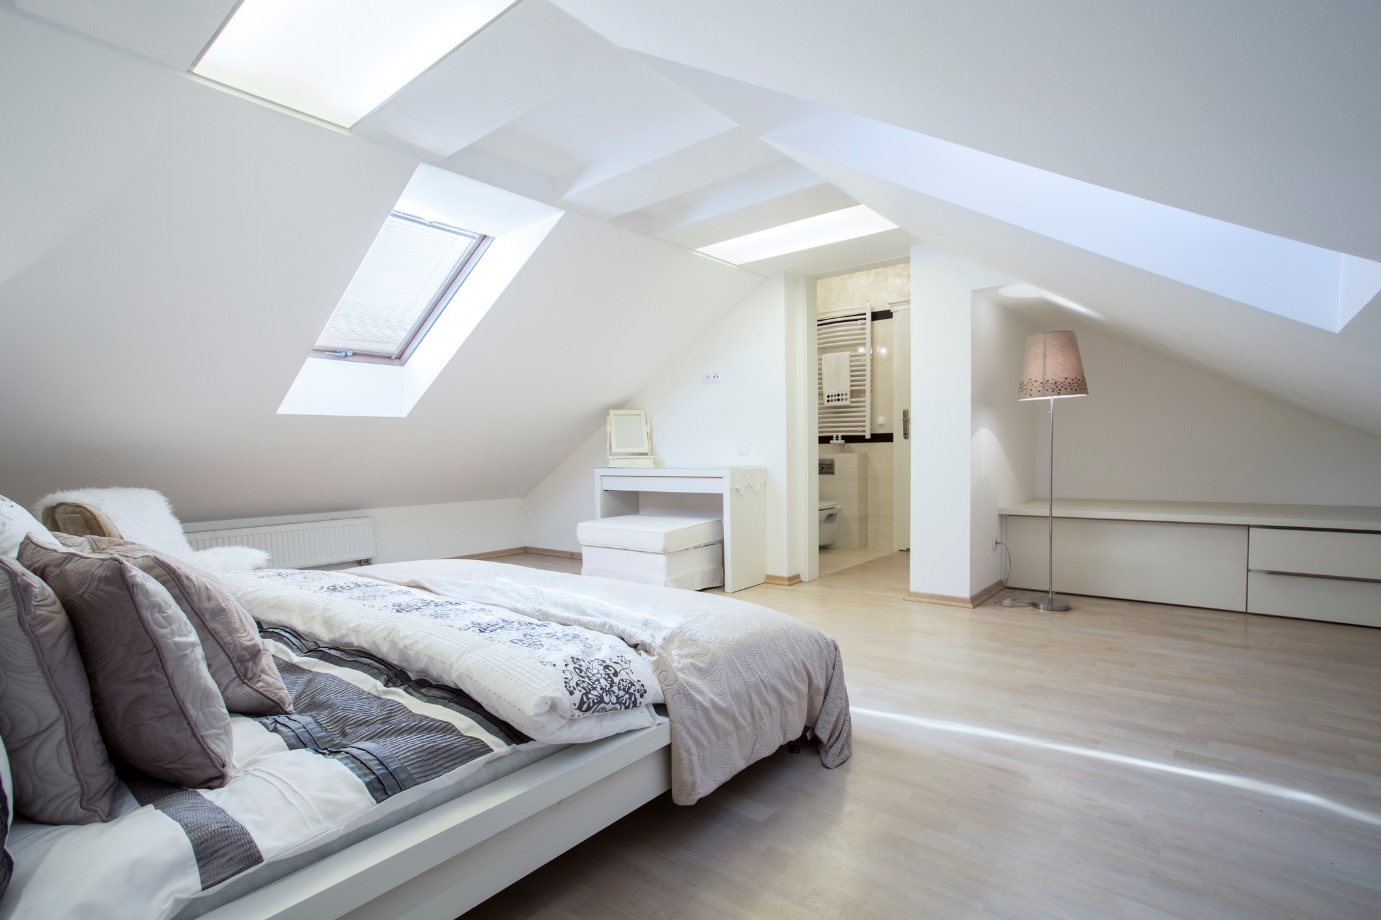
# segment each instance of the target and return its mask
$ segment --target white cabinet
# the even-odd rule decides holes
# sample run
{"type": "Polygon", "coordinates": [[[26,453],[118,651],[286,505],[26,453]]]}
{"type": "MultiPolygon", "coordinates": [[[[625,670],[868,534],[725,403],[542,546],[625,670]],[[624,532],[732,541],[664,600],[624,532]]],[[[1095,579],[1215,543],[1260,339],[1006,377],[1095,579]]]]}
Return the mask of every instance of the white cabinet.
{"type": "MultiPolygon", "coordinates": [[[[1168,604],[1245,610],[1246,596],[1247,528],[1240,526],[1068,518],[1057,518],[1054,523],[1054,584],[1056,592],[1149,601],[1168,604]]],[[[1048,585],[1048,519],[1025,516],[1008,516],[1006,541],[1013,559],[1008,586],[1044,591],[1048,585]]]]}
{"type": "MultiPolygon", "coordinates": [[[[1056,500],[1054,528],[1054,588],[1057,593],[1082,594],[1376,626],[1381,626],[1381,509],[1352,507],[1056,500]]],[[[1048,504],[1043,500],[1003,508],[1007,546],[1012,558],[1008,586],[1043,591],[1048,587],[1048,504]]]]}

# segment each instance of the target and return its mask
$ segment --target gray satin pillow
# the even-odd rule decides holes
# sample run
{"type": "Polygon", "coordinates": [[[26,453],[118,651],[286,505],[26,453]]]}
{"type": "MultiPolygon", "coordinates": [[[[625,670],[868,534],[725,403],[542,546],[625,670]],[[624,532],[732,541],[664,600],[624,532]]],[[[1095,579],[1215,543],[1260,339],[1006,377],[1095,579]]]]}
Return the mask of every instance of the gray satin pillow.
{"type": "Polygon", "coordinates": [[[230,712],[259,716],[293,713],[292,703],[267,646],[261,640],[253,618],[212,574],[147,546],[119,539],[92,536],[85,538],[93,553],[114,555],[127,560],[160,583],[168,592],[195,628],[211,674],[230,712]]]}
{"type": "Polygon", "coordinates": [[[108,820],[113,817],[119,784],[100,734],[93,708],[88,680],[68,615],[48,585],[12,558],[0,556],[0,731],[10,755],[16,811],[36,821],[57,824],[82,824],[108,820]]]}
{"type": "Polygon", "coordinates": [[[13,871],[13,859],[7,848],[8,837],[12,821],[12,794],[13,784],[7,754],[0,738],[0,804],[3,808],[3,815],[0,815],[0,898],[3,898],[11,879],[13,871]]]}
{"type": "Polygon", "coordinates": [[[47,547],[26,538],[19,548],[19,561],[51,586],[71,618],[91,688],[94,711],[108,750],[116,758],[154,778],[189,787],[217,787],[227,782],[232,756],[232,736],[228,712],[208,668],[196,631],[165,588],[125,559],[47,547]]]}

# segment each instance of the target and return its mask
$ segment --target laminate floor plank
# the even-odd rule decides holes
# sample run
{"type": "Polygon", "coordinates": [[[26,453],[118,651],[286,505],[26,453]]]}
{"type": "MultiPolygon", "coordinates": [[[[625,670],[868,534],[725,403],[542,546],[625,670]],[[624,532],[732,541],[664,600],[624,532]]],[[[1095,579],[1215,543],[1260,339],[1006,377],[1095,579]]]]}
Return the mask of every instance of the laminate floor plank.
{"type": "Polygon", "coordinates": [[[896,553],[791,587],[763,585],[733,596],[783,610],[832,634],[842,648],[854,716],[854,758],[836,770],[823,770],[812,748],[768,756],[693,807],[681,808],[660,797],[476,908],[466,918],[605,918],[780,918],[788,915],[863,918],[1190,918],[1208,920],[1346,920],[1381,916],[1381,629],[1092,598],[1074,598],[1070,612],[1048,613],[991,602],[973,611],[906,602],[908,556],[896,553]]]}

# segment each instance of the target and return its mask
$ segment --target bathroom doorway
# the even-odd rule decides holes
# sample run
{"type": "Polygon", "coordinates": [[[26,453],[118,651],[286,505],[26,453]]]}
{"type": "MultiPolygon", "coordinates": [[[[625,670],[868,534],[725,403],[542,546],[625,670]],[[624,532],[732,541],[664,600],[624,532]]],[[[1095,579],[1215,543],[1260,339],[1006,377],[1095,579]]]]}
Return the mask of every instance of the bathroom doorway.
{"type": "Polygon", "coordinates": [[[902,261],[815,279],[817,350],[814,361],[820,422],[817,430],[820,534],[817,572],[821,576],[908,548],[910,508],[910,261],[902,261]],[[866,343],[819,333],[829,324],[861,307],[869,315],[866,343]],[[837,422],[845,413],[826,405],[826,382],[831,388],[831,405],[844,404],[854,409],[847,424],[837,422]],[[846,397],[843,373],[851,372],[852,388],[846,397]],[[848,351],[848,362],[838,355],[848,351]]]}

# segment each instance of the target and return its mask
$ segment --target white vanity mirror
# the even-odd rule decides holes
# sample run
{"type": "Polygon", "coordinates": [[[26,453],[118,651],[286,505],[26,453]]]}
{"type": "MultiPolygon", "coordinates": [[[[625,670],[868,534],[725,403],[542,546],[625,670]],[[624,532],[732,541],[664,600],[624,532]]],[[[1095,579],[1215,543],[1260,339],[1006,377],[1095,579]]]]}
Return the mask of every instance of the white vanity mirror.
{"type": "Polygon", "coordinates": [[[652,451],[650,428],[645,410],[611,410],[608,415],[607,430],[609,467],[639,467],[650,468],[655,466],[652,451]]]}

